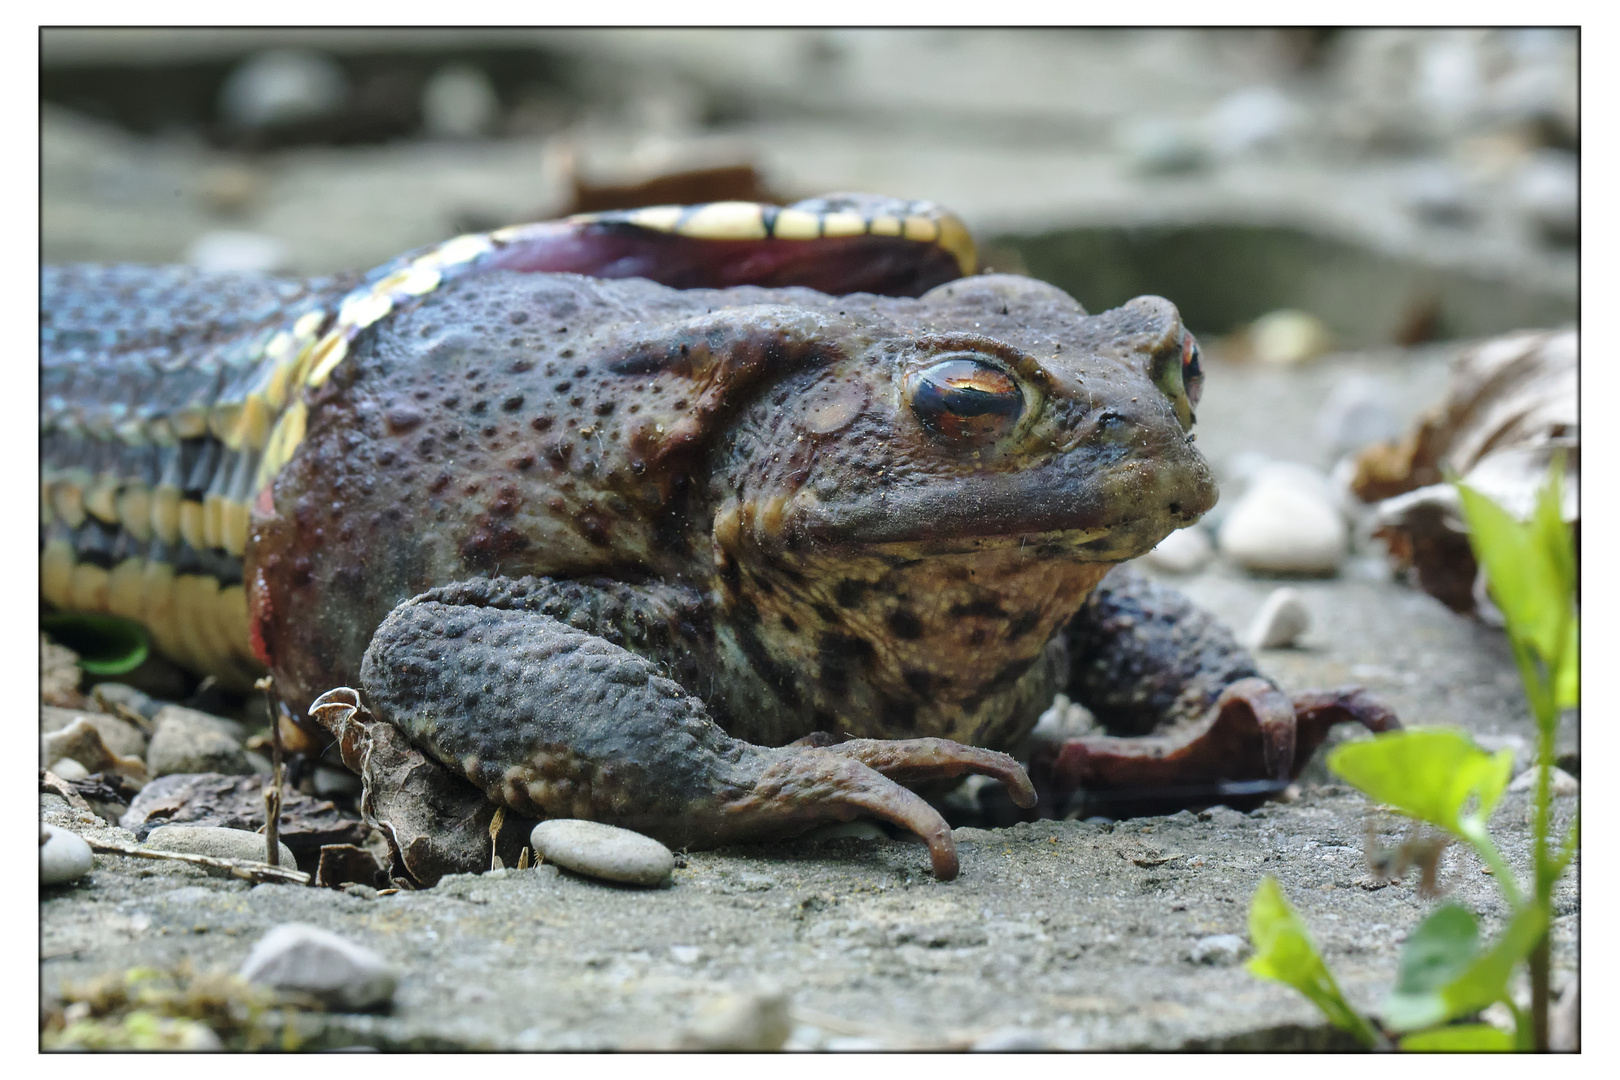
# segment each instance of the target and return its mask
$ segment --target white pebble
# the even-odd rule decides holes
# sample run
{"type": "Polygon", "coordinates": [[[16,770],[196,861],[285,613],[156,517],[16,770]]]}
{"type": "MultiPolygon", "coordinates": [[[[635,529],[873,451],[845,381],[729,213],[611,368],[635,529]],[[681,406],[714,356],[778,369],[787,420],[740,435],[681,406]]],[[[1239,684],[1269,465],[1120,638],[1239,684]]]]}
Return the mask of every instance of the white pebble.
{"type": "Polygon", "coordinates": [[[764,981],[745,993],[728,994],[712,1001],[701,1010],[679,1040],[680,1049],[740,1052],[770,1052],[782,1049],[793,1032],[789,995],[773,982],[764,981]]]}
{"type": "Polygon", "coordinates": [[[207,271],[267,273],[286,269],[289,259],[289,249],[285,242],[272,236],[238,230],[216,230],[202,234],[187,248],[186,261],[191,265],[207,271]]]}
{"type": "Polygon", "coordinates": [[[70,830],[42,823],[41,830],[50,836],[40,847],[40,885],[45,886],[76,880],[90,871],[92,867],[92,852],[87,842],[70,830]]]}
{"type": "Polygon", "coordinates": [[[453,138],[466,138],[484,134],[493,126],[500,113],[499,99],[487,75],[476,66],[458,64],[448,66],[435,73],[423,89],[421,105],[424,128],[430,135],[453,138]]]}
{"type": "Polygon", "coordinates": [[[1143,557],[1144,561],[1155,569],[1176,574],[1192,574],[1205,566],[1213,555],[1213,545],[1204,529],[1193,526],[1170,533],[1143,557]]]}
{"type": "Polygon", "coordinates": [[[1351,374],[1339,380],[1329,393],[1317,415],[1317,425],[1322,439],[1336,455],[1348,454],[1371,444],[1398,439],[1401,433],[1401,423],[1392,406],[1394,391],[1383,379],[1351,374]]]}
{"type": "Polygon", "coordinates": [[[1203,937],[1194,942],[1187,957],[1194,963],[1213,966],[1226,966],[1236,962],[1247,949],[1247,942],[1240,936],[1233,934],[1220,934],[1203,937]]]}
{"type": "Polygon", "coordinates": [[[1347,555],[1348,529],[1341,513],[1334,506],[1323,478],[1305,482],[1314,475],[1300,466],[1268,467],[1255,478],[1250,488],[1227,515],[1218,534],[1221,553],[1243,567],[1262,572],[1308,574],[1335,573],[1347,555]]]}
{"type": "Polygon", "coordinates": [[[1252,649],[1284,648],[1294,645],[1310,626],[1310,614],[1299,591],[1285,587],[1273,590],[1251,623],[1244,641],[1252,649]]]}
{"type": "Polygon", "coordinates": [[[68,782],[86,779],[90,775],[89,771],[83,764],[72,758],[61,758],[51,764],[48,769],[61,779],[68,782]]]}
{"type": "MultiPolygon", "coordinates": [[[[1555,766],[1550,771],[1549,786],[1552,797],[1564,797],[1577,795],[1579,791],[1579,781],[1567,772],[1555,766]]],[[[1534,791],[1537,781],[1537,770],[1533,767],[1519,774],[1508,786],[1508,791],[1515,792],[1534,791]]]]}
{"type": "Polygon", "coordinates": [[[239,973],[245,980],[285,991],[309,994],[340,1011],[367,1011],[386,1004],[393,997],[397,979],[381,957],[371,950],[318,927],[300,923],[285,923],[272,928],[253,948],[239,973]]]}
{"type": "Polygon", "coordinates": [[[674,865],[674,854],[658,841],[629,830],[597,822],[577,819],[554,819],[540,822],[531,832],[530,841],[536,852],[547,860],[579,874],[629,884],[660,885],[670,881],[674,865]]]}

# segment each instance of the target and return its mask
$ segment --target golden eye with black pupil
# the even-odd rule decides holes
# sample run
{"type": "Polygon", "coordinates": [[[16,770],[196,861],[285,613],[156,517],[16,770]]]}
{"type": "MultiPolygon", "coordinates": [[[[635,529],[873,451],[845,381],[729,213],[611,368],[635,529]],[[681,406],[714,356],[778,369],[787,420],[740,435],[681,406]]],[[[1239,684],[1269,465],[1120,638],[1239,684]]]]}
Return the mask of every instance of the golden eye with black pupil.
{"type": "Polygon", "coordinates": [[[1182,383],[1191,405],[1196,406],[1200,397],[1203,375],[1201,364],[1201,351],[1195,338],[1188,332],[1184,331],[1182,345],[1182,383]]]}
{"type": "Polygon", "coordinates": [[[912,373],[907,380],[906,392],[911,408],[924,428],[936,435],[964,444],[983,445],[992,442],[1012,429],[1023,411],[1024,397],[1018,383],[1000,367],[973,356],[960,356],[943,359],[912,373]]]}

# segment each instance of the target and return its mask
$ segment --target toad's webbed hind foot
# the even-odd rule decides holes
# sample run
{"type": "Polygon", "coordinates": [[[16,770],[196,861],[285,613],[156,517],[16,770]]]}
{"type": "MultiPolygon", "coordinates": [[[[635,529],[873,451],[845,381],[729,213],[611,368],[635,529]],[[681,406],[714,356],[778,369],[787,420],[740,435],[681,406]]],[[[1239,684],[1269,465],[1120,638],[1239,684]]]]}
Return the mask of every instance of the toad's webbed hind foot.
{"type": "Polygon", "coordinates": [[[530,581],[445,587],[401,604],[378,629],[362,663],[361,684],[373,713],[397,726],[446,768],[465,777],[494,800],[528,816],[589,818],[632,828],[676,846],[698,847],[791,834],[821,822],[871,814],[919,834],[928,843],[936,876],[949,879],[958,871],[951,831],[936,811],[902,784],[983,771],[1034,798],[1022,770],[1009,757],[930,738],[903,742],[806,740],[776,749],[732,739],[711,720],[705,706],[643,656],[553,617],[562,583],[530,581]]]}
{"type": "Polygon", "coordinates": [[[1335,723],[1358,722],[1376,733],[1400,728],[1396,715],[1359,687],[1287,695],[1260,674],[1252,658],[1218,622],[1176,592],[1123,567],[1104,580],[1068,629],[1071,655],[1070,693],[1094,713],[1108,734],[1085,735],[1034,748],[1030,769],[1054,806],[1080,788],[1088,804],[1112,815],[1161,811],[1180,805],[1254,803],[1282,790],[1303,769],[1335,723]]]}

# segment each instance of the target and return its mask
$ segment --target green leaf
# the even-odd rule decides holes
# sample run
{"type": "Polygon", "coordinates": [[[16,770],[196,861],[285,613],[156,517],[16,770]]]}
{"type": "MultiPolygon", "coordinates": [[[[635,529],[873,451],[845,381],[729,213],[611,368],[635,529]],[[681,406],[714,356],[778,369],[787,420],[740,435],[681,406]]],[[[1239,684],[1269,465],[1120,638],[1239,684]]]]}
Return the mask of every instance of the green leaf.
{"type": "Polygon", "coordinates": [[[1510,1052],[1513,1048],[1513,1035],[1488,1024],[1466,1024],[1434,1029],[1405,1036],[1398,1042],[1402,1051],[1424,1052],[1510,1052]]]}
{"type": "Polygon", "coordinates": [[[1539,492],[1529,522],[1520,522],[1491,498],[1461,482],[1455,483],[1470,530],[1470,542],[1476,557],[1486,571],[1492,595],[1504,616],[1510,636],[1529,645],[1547,667],[1559,656],[1560,638],[1566,629],[1573,609],[1575,566],[1571,531],[1561,518],[1561,463],[1556,463],[1539,492]]]}
{"type": "Polygon", "coordinates": [[[1554,698],[1556,708],[1561,710],[1578,706],[1580,702],[1580,672],[1579,619],[1575,613],[1571,612],[1569,623],[1568,638],[1560,667],[1554,678],[1554,698]]]}
{"type": "Polygon", "coordinates": [[[1539,903],[1531,903],[1518,911],[1501,937],[1491,948],[1473,960],[1462,972],[1439,987],[1422,992],[1406,993],[1400,987],[1384,1002],[1383,1019],[1385,1026],[1396,1031],[1409,1031],[1426,1028],[1472,1013],[1508,997],[1508,983],[1516,966],[1524,961],[1535,944],[1548,929],[1547,908],[1539,903]]]}
{"type": "Polygon", "coordinates": [[[50,615],[41,620],[41,629],[57,642],[79,654],[79,668],[94,676],[108,676],[124,674],[135,669],[147,658],[149,647],[146,632],[139,624],[116,616],[80,613],[50,615]]]}
{"type": "Polygon", "coordinates": [[[1436,991],[1464,973],[1480,954],[1478,925],[1472,913],[1458,904],[1450,903],[1439,908],[1426,918],[1407,938],[1400,959],[1396,992],[1411,994],[1436,991]]]}
{"type": "Polygon", "coordinates": [[[1331,770],[1375,800],[1406,814],[1462,835],[1460,816],[1472,796],[1478,798],[1477,816],[1482,819],[1489,816],[1510,779],[1514,755],[1506,748],[1491,756],[1458,730],[1417,728],[1383,734],[1374,739],[1340,744],[1326,759],[1331,770]]]}
{"type": "Polygon", "coordinates": [[[1315,1004],[1333,1025],[1354,1035],[1370,1048],[1377,1044],[1377,1037],[1366,1020],[1349,1005],[1310,939],[1303,922],[1284,896],[1275,878],[1267,874],[1256,890],[1249,910],[1249,927],[1255,954],[1246,965],[1251,974],[1293,987],[1315,1004]]]}

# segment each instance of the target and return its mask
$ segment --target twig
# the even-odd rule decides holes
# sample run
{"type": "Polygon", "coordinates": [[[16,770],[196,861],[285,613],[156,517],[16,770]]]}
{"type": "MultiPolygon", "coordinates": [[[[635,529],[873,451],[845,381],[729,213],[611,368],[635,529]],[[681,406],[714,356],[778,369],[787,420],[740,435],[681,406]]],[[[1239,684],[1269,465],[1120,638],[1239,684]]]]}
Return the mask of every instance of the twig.
{"type": "Polygon", "coordinates": [[[173,852],[84,837],[93,851],[108,854],[117,854],[140,858],[185,862],[205,867],[227,870],[234,876],[251,881],[308,885],[311,876],[302,872],[247,860],[229,859],[190,853],[173,852]]]}
{"type": "Polygon", "coordinates": [[[283,752],[280,731],[280,713],[276,697],[273,692],[273,676],[266,675],[255,682],[255,686],[264,691],[270,723],[272,754],[272,783],[263,791],[266,810],[266,862],[272,866],[279,866],[279,820],[282,802],[282,774],[283,752]]]}

